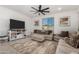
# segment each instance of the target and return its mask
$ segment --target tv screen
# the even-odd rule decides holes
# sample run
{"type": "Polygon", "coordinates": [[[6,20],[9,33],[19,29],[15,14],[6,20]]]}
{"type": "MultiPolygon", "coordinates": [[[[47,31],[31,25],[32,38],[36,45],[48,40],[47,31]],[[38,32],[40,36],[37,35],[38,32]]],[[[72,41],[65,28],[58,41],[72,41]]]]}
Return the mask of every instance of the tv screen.
{"type": "Polygon", "coordinates": [[[25,22],[23,21],[16,20],[12,19],[10,19],[10,29],[25,29],[25,22]]]}

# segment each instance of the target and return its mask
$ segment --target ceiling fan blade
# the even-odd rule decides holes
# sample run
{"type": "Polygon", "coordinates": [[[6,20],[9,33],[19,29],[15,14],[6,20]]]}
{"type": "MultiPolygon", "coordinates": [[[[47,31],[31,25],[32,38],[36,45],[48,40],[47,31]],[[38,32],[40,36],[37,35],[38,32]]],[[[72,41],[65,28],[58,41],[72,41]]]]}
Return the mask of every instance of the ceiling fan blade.
{"type": "Polygon", "coordinates": [[[40,15],[40,13],[37,14],[40,15]]]}
{"type": "Polygon", "coordinates": [[[37,12],[32,10],[31,10],[30,12],[37,12]]]}
{"type": "Polygon", "coordinates": [[[42,11],[48,13],[51,11],[42,11]]]}
{"type": "Polygon", "coordinates": [[[38,10],[36,8],[32,7],[32,9],[36,10],[37,12],[38,10]]]}
{"type": "Polygon", "coordinates": [[[39,6],[39,10],[41,10],[42,6],[40,4],[39,6]]]}
{"type": "Polygon", "coordinates": [[[39,13],[37,12],[33,13],[35,14],[39,13]]]}
{"type": "Polygon", "coordinates": [[[46,8],[41,10],[45,11],[43,10],[48,10],[50,8],[46,8]]]}
{"type": "Polygon", "coordinates": [[[42,12],[41,12],[44,16],[46,14],[42,12]]]}

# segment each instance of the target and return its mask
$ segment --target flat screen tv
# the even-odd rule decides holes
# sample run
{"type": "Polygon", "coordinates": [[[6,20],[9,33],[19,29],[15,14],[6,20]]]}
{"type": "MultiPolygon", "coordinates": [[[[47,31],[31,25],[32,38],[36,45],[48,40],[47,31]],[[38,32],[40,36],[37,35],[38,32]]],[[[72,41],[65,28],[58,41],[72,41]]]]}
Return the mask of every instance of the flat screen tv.
{"type": "Polygon", "coordinates": [[[12,19],[10,19],[10,29],[25,29],[25,22],[23,21],[16,20],[12,19]]]}

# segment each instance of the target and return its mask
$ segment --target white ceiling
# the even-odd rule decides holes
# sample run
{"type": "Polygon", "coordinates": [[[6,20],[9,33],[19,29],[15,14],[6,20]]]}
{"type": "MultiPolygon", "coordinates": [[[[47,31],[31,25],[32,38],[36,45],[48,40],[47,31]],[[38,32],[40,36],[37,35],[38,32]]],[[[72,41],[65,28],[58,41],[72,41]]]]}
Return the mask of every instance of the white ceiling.
{"type": "MultiPolygon", "coordinates": [[[[26,15],[34,17],[32,16],[36,16],[36,14],[32,14],[34,13],[30,11],[34,9],[30,8],[33,7],[38,8],[38,5],[1,5],[4,7],[17,11],[26,15]]],[[[67,11],[74,10],[78,10],[79,9],[79,5],[43,5],[42,8],[50,7],[49,11],[51,12],[48,14],[53,14],[58,12],[67,11]],[[58,8],[62,8],[63,9],[59,11],[58,8]]]]}

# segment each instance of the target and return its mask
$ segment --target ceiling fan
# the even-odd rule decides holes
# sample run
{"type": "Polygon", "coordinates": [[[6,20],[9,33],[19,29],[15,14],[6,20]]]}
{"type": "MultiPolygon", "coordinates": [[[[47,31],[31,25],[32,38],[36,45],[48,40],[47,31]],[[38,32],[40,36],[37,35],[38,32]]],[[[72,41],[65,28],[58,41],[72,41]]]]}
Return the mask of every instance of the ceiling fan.
{"type": "Polygon", "coordinates": [[[38,9],[34,8],[34,7],[31,7],[33,10],[31,12],[34,12],[34,14],[37,14],[40,15],[43,14],[43,15],[46,15],[46,13],[49,13],[48,9],[49,9],[49,7],[45,8],[43,10],[42,5],[40,5],[38,6],[38,9]],[[34,11],[33,11],[34,10],[34,11]]]}

